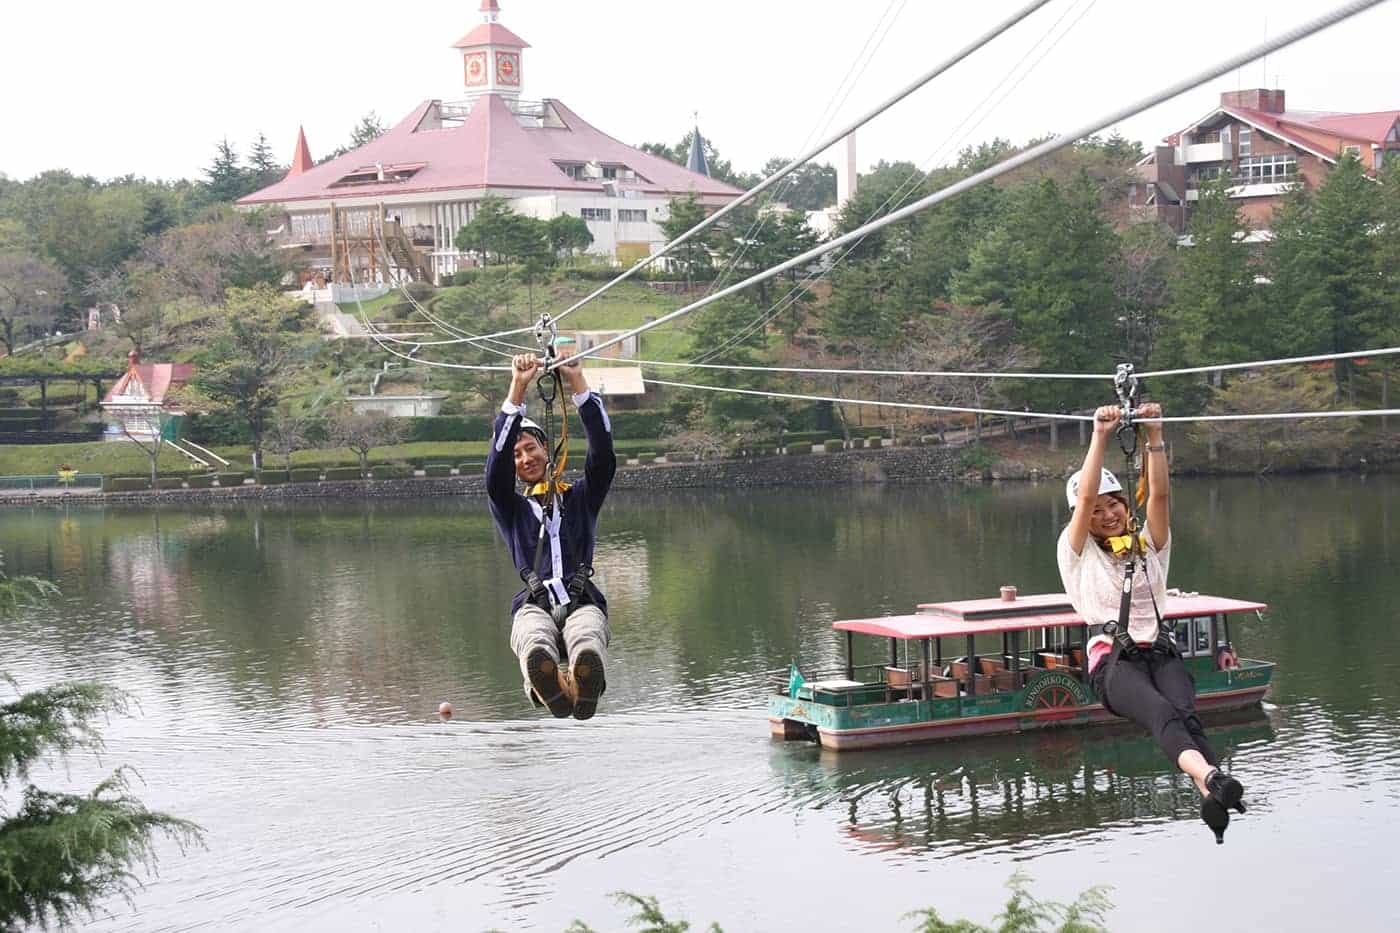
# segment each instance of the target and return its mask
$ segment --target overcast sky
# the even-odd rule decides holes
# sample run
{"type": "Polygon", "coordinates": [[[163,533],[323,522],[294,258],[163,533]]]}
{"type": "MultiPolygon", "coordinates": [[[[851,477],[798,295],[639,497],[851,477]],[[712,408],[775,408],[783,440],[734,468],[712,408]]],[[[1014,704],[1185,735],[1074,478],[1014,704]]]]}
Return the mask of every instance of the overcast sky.
{"type": "MultiPolygon", "coordinates": [[[[57,167],[104,178],[132,172],[154,178],[198,177],[225,135],[243,153],[259,130],[266,134],[280,160],[289,162],[298,126],[304,124],[313,157],[344,143],[357,119],[372,109],[391,125],[427,98],[462,98],[460,54],[450,46],[480,21],[479,0],[417,0],[411,3],[244,0],[236,5],[195,2],[49,2],[13,3],[6,11],[6,50],[0,61],[4,121],[0,172],[20,179],[57,167]]],[[[1026,1],[844,0],[502,0],[502,22],[530,43],[523,64],[525,98],[558,97],[603,131],[629,143],[679,140],[698,110],[702,130],[739,169],[757,170],[772,155],[795,155],[822,119],[853,63],[867,65],[835,117],[840,126],[892,93],[1026,1]],[[860,56],[882,21],[888,26],[874,58],[860,56]]],[[[1145,95],[1334,6],[1337,0],[1272,0],[1257,4],[1208,0],[1054,0],[1013,31],[885,115],[859,134],[861,170],[881,159],[940,165],[960,144],[1002,135],[1015,141],[1068,129],[1145,95]],[[1044,56],[1005,99],[978,106],[1010,72],[1008,85],[1044,56]]],[[[1291,109],[1365,111],[1400,108],[1400,2],[1387,4],[1123,123],[1123,134],[1150,143],[1209,111],[1222,89],[1285,87],[1291,109]]]]}

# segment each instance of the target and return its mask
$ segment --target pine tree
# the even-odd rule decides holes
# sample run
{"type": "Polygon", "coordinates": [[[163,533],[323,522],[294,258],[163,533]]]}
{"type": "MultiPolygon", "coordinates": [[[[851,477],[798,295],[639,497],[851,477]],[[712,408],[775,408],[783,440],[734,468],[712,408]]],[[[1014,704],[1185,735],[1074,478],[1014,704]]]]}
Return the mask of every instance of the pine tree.
{"type": "MultiPolygon", "coordinates": [[[[172,838],[182,847],[200,841],[201,829],[189,821],[146,809],[128,790],[125,769],[119,769],[87,795],[46,792],[27,782],[31,766],[47,756],[102,747],[96,725],[104,716],[125,711],[129,699],[121,692],[97,683],[62,683],[24,694],[0,706],[0,788],[8,789],[15,780],[26,781],[18,806],[12,809],[6,796],[0,794],[0,928],[55,922],[64,926],[94,912],[103,900],[115,895],[129,895],[135,881],[132,870],[154,864],[153,843],[158,836],[172,838]]],[[[30,577],[8,577],[0,554],[0,617],[57,593],[52,584],[30,577]]],[[[16,682],[2,673],[0,680],[18,692],[16,682]]]]}
{"type": "MultiPolygon", "coordinates": [[[[1281,314],[1279,331],[1287,341],[1280,351],[1291,354],[1339,352],[1362,349],[1385,330],[1383,286],[1376,273],[1384,238],[1377,235],[1382,193],[1355,158],[1345,155],[1315,193],[1296,192],[1277,216],[1270,252],[1273,303],[1281,314]]],[[[1354,362],[1340,359],[1333,366],[1339,393],[1350,393],[1354,362]]]]}
{"type": "MultiPolygon", "coordinates": [[[[1181,251],[1178,271],[1171,284],[1170,299],[1161,347],[1154,362],[1167,369],[1216,361],[1242,361],[1257,357],[1267,349],[1255,270],[1245,238],[1248,229],[1230,192],[1231,181],[1223,177],[1203,187],[1189,226],[1192,245],[1181,251]]],[[[1180,413],[1199,412],[1209,396],[1203,379],[1184,377],[1169,384],[1167,402],[1180,413]]]]}
{"type": "Polygon", "coordinates": [[[246,171],[239,163],[237,152],[228,139],[224,137],[217,146],[214,161],[205,171],[207,179],[205,186],[209,199],[214,202],[233,202],[246,193],[247,177],[246,171]]]}
{"type": "MultiPolygon", "coordinates": [[[[1011,336],[1046,367],[1067,372],[1108,372],[1115,357],[1117,304],[1111,271],[1117,254],[1117,240],[1103,213],[1099,191],[1083,171],[1065,188],[1049,178],[1009,194],[1001,222],[972,249],[967,270],[953,275],[953,301],[963,305],[997,305],[1015,326],[1011,336]]],[[[1102,399],[1101,390],[1080,387],[1056,388],[1044,383],[1025,387],[1022,394],[1033,406],[1087,406],[1102,399]]]]}
{"type": "Polygon", "coordinates": [[[253,192],[276,182],[284,173],[284,168],[278,163],[264,134],[260,130],[249,152],[247,173],[249,177],[248,186],[253,192]]]}
{"type": "Polygon", "coordinates": [[[354,149],[367,144],[381,136],[386,132],[386,128],[375,111],[371,110],[361,119],[352,132],[349,149],[354,149]]]}

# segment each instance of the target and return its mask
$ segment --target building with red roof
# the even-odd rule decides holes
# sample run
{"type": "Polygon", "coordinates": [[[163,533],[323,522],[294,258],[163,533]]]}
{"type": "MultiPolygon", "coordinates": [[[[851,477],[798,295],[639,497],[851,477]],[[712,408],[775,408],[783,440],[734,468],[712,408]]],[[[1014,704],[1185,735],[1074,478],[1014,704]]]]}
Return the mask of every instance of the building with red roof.
{"type": "Polygon", "coordinates": [[[585,219],[595,240],[588,252],[632,262],[657,250],[666,242],[657,223],[667,217],[670,199],[690,195],[715,208],[742,194],[737,188],[620,142],[590,124],[558,99],[521,100],[526,42],[500,23],[497,0],[482,0],[483,21],[452,45],[461,55],[465,98],[455,101],[425,100],[375,141],[316,166],[301,133],[292,167],[284,179],[238,201],[242,208],[271,208],[285,215],[277,233],[283,247],[304,250],[308,265],[338,282],[372,280],[377,270],[420,278],[440,278],[471,262],[453,243],[458,232],[473,217],[478,204],[489,195],[505,199],[516,212],[542,219],[567,214],[585,219]]]}
{"type": "Polygon", "coordinates": [[[1138,181],[1130,191],[1130,203],[1139,219],[1161,219],[1179,233],[1184,232],[1202,184],[1225,175],[1231,180],[1231,197],[1239,199],[1242,214],[1259,235],[1267,237],[1274,211],[1287,189],[1296,184],[1318,186],[1342,157],[1353,156],[1373,175],[1389,159],[1400,159],[1400,109],[1368,113],[1347,113],[1288,110],[1283,89],[1253,89],[1222,93],[1219,105],[1198,121],[1168,137],[1138,164],[1138,181]]]}
{"type": "Polygon", "coordinates": [[[172,403],[171,394],[190,380],[195,372],[195,365],[186,363],[143,363],[137,350],[128,353],[128,370],[115,383],[99,404],[108,421],[105,439],[115,441],[131,438],[149,442],[165,433],[168,439],[172,438],[183,412],[178,411],[178,405],[172,403]]]}

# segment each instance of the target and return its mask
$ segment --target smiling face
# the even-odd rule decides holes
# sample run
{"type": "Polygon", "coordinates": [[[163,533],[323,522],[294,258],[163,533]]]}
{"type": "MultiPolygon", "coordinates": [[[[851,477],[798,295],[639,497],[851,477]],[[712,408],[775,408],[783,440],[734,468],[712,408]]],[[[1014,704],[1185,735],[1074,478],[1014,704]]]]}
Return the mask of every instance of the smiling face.
{"type": "Polygon", "coordinates": [[[547,454],[543,445],[530,433],[522,432],[514,446],[514,461],[517,477],[528,485],[544,481],[547,466],[547,454]]]}
{"type": "Polygon", "coordinates": [[[1106,493],[1098,495],[1091,514],[1089,532],[1096,538],[1101,540],[1111,536],[1118,536],[1128,533],[1128,511],[1127,504],[1121,496],[1106,493]]]}

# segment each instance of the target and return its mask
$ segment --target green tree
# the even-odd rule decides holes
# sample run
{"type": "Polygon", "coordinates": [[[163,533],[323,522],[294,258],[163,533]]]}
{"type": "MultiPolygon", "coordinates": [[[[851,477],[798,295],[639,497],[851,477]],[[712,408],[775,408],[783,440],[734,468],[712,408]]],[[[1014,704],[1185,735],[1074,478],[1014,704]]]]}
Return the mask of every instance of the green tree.
{"type": "Polygon", "coordinates": [[[581,217],[565,214],[561,214],[547,221],[547,234],[551,252],[557,257],[572,258],[574,254],[585,251],[593,243],[594,238],[586,222],[581,217]]]}
{"type": "MultiPolygon", "coordinates": [[[[1275,217],[1274,237],[1269,250],[1272,284],[1270,297],[1280,319],[1269,329],[1282,337],[1281,353],[1301,355],[1363,349],[1386,329],[1384,284],[1377,274],[1379,255],[1386,241],[1377,234],[1383,194],[1354,157],[1344,156],[1314,195],[1300,189],[1293,192],[1275,217]]],[[[1353,360],[1337,360],[1333,366],[1338,392],[1352,393],[1353,360]]]]}
{"type": "MultiPolygon", "coordinates": [[[[1387,346],[1400,345],[1400,157],[1393,156],[1384,165],[1380,175],[1379,206],[1379,222],[1376,229],[1375,256],[1378,293],[1378,341],[1387,346]]],[[[1389,408],[1391,375],[1396,363],[1395,357],[1382,357],[1374,361],[1382,373],[1381,408],[1389,408]]],[[[1388,427],[1388,416],[1382,420],[1383,427],[1388,427]]]]}
{"type": "Polygon", "coordinates": [[[34,336],[46,332],[55,320],[55,312],[62,303],[67,284],[62,272],[44,259],[25,253],[0,254],[0,340],[5,346],[7,354],[13,353],[17,345],[34,336]]]}
{"type": "MultiPolygon", "coordinates": [[[[972,249],[967,270],[954,274],[952,290],[955,304],[997,306],[1014,323],[1014,339],[1048,366],[1070,372],[1104,372],[1114,356],[1117,302],[1114,295],[1112,269],[1118,253],[1116,237],[1103,214],[1100,192],[1085,172],[1080,172],[1066,188],[1050,178],[1017,189],[1005,207],[1002,221],[972,249]]],[[[1100,388],[1055,387],[1044,382],[1021,389],[1028,401],[1037,406],[1084,406],[1102,398],[1100,388]]]]}
{"type": "Polygon", "coordinates": [[[383,135],[387,130],[382,121],[375,111],[371,110],[363,116],[352,131],[349,148],[353,150],[367,144],[383,135]]]}
{"type": "MultiPolygon", "coordinates": [[[[710,227],[685,242],[677,253],[670,254],[671,264],[679,266],[687,281],[691,281],[712,269],[713,258],[712,251],[715,247],[717,234],[714,227],[710,227]]],[[[707,211],[692,192],[684,197],[671,199],[668,206],[668,216],[657,223],[668,243],[677,239],[702,222],[707,215],[707,211]]]]}
{"type": "Polygon", "coordinates": [[[278,163],[264,134],[260,131],[250,149],[248,159],[249,188],[253,191],[259,190],[276,182],[285,174],[285,168],[278,163]]]}
{"type": "Polygon", "coordinates": [[[305,331],[308,316],[302,304],[286,298],[268,285],[252,289],[231,288],[197,357],[191,388],[202,395],[212,410],[228,413],[247,425],[252,442],[253,469],[261,469],[264,437],[279,408],[300,360],[309,355],[314,335],[305,331]]]}
{"type": "Polygon", "coordinates": [[[246,170],[240,165],[238,154],[228,139],[224,138],[217,144],[215,157],[210,166],[205,169],[206,181],[205,185],[208,198],[213,203],[233,202],[248,192],[248,176],[246,170]]]}
{"type": "MultiPolygon", "coordinates": [[[[773,192],[774,198],[796,211],[817,211],[834,205],[837,197],[837,172],[830,164],[807,162],[793,171],[769,191],[773,192]]],[[[792,160],[785,157],[773,157],[766,162],[760,174],[765,179],[783,168],[792,160]]]]}
{"type": "MultiPolygon", "coordinates": [[[[1197,365],[1209,361],[1243,361],[1256,357],[1266,349],[1260,297],[1255,282],[1256,272],[1245,237],[1249,229],[1238,210],[1238,201],[1231,197],[1231,181],[1223,177],[1202,187],[1188,230],[1192,243],[1179,254],[1177,272],[1172,281],[1162,340],[1156,362],[1167,368],[1197,365]]],[[[1194,378],[1180,384],[1172,384],[1166,397],[1170,404],[1184,413],[1199,412],[1207,397],[1202,380],[1194,378]]]]}
{"type": "MultiPolygon", "coordinates": [[[[101,749],[98,724],[109,715],[126,711],[130,700],[117,690],[91,682],[60,683],[21,695],[13,678],[0,673],[0,681],[18,693],[14,699],[0,705],[0,789],[8,790],[16,780],[25,782],[21,796],[0,795],[0,929],[55,923],[66,926],[94,913],[103,900],[117,894],[131,895],[135,868],[154,864],[153,841],[162,836],[175,840],[181,847],[200,841],[202,830],[192,822],[148,809],[128,792],[127,771],[119,769],[86,795],[47,792],[27,782],[32,766],[46,758],[83,749],[101,749]]],[[[0,618],[58,593],[52,584],[33,577],[8,577],[0,554],[0,618]]]]}

